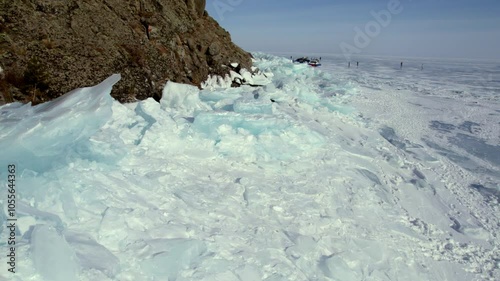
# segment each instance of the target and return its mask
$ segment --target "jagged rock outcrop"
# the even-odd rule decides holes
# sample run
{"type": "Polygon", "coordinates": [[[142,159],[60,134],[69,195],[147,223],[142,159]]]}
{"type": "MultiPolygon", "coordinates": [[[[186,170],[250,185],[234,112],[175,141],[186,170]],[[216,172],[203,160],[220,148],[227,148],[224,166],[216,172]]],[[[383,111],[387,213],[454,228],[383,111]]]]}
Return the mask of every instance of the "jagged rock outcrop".
{"type": "Polygon", "coordinates": [[[112,94],[118,101],[125,102],[153,97],[159,100],[163,86],[169,81],[199,85],[210,75],[226,75],[229,71],[227,65],[234,62],[238,63],[244,68],[251,69],[251,55],[231,42],[230,34],[205,12],[206,0],[133,0],[129,1],[115,0],[0,0],[0,67],[4,70],[0,88],[6,102],[17,101],[38,103],[52,99],[76,88],[94,85],[114,73],[121,73],[122,79],[114,88],[112,94]]]}

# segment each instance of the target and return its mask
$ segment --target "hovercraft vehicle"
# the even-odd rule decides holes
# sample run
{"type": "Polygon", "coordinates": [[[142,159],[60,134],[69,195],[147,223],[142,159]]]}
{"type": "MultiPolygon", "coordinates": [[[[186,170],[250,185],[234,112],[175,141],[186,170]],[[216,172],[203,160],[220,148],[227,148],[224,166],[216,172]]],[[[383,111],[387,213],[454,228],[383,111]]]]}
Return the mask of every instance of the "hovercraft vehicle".
{"type": "Polygon", "coordinates": [[[322,59],[311,59],[308,63],[308,65],[315,67],[321,66],[320,60],[322,59]]]}

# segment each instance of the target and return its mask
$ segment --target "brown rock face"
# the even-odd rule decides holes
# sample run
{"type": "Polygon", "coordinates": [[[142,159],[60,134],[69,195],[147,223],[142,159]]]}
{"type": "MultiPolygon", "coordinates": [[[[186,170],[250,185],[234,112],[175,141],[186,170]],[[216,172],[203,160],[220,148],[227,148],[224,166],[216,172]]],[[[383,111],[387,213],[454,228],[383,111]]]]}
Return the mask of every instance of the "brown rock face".
{"type": "Polygon", "coordinates": [[[189,9],[199,16],[202,16],[205,10],[206,2],[206,0],[185,0],[186,3],[189,9]]]}
{"type": "Polygon", "coordinates": [[[113,88],[112,96],[123,103],[149,97],[160,98],[162,89],[167,80],[198,85],[210,74],[222,75],[228,72],[227,64],[236,62],[249,69],[251,65],[251,55],[232,43],[229,33],[205,12],[206,0],[0,0],[0,67],[4,70],[0,84],[0,91],[6,102],[17,101],[39,103],[55,98],[75,88],[94,85],[114,73],[121,73],[123,79],[113,88]]]}

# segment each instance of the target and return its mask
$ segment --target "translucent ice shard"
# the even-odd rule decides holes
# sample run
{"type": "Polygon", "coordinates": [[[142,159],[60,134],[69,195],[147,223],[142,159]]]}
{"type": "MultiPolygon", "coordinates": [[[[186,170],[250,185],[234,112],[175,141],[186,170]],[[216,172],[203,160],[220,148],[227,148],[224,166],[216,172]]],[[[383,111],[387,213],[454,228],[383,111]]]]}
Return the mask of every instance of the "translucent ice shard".
{"type": "Polygon", "coordinates": [[[63,237],[57,233],[57,232],[53,227],[45,225],[36,225],[32,231],[30,245],[31,243],[32,260],[37,271],[45,280],[58,281],[74,281],[78,280],[78,275],[79,269],[76,261],[75,254],[63,237]]]}

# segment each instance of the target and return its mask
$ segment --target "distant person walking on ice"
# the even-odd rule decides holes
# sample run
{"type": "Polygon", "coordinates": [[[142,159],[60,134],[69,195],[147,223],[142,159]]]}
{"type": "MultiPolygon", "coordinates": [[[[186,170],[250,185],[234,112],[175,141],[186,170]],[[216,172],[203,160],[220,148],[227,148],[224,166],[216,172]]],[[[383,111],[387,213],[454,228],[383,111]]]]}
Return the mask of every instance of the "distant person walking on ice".
{"type": "Polygon", "coordinates": [[[349,61],[348,64],[348,68],[350,68],[351,63],[349,61]]]}
{"type": "Polygon", "coordinates": [[[401,70],[403,67],[403,62],[401,62],[400,67],[401,70]]]}
{"type": "Polygon", "coordinates": [[[356,66],[358,67],[359,66],[359,62],[358,61],[356,66]]]}
{"type": "Polygon", "coordinates": [[[421,66],[421,70],[423,70],[424,69],[424,65],[422,64],[421,66]]]}

